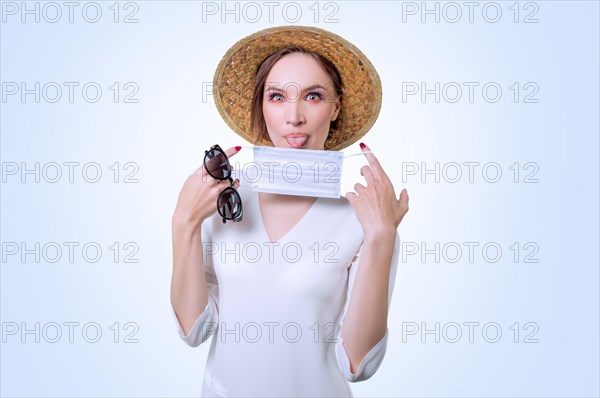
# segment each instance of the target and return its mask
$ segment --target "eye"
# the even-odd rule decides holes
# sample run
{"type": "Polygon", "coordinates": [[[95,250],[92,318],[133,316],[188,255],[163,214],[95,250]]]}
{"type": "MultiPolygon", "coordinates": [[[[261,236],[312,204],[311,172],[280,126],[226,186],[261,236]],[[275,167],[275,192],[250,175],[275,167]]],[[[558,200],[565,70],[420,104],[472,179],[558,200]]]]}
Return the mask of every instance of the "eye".
{"type": "Polygon", "coordinates": [[[270,102],[279,102],[283,100],[283,96],[281,94],[275,93],[270,93],[268,96],[269,103],[270,102]]]}
{"type": "Polygon", "coordinates": [[[306,99],[313,102],[317,102],[323,99],[322,95],[320,93],[316,92],[312,92],[307,95],[306,99]]]}

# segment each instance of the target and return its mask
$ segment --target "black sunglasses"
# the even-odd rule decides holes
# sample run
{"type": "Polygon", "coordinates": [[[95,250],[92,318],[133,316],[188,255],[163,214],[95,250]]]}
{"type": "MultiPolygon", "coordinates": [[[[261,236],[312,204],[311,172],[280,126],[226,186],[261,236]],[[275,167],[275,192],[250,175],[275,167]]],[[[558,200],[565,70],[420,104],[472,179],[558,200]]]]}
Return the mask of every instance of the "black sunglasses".
{"type": "Polygon", "coordinates": [[[231,220],[234,222],[240,222],[242,219],[242,203],[240,195],[234,187],[234,182],[231,176],[232,167],[225,153],[219,145],[214,145],[207,151],[205,151],[205,155],[203,163],[208,174],[218,180],[230,180],[230,187],[228,187],[221,192],[217,200],[217,210],[223,219],[223,223],[226,223],[226,220],[231,220]]]}

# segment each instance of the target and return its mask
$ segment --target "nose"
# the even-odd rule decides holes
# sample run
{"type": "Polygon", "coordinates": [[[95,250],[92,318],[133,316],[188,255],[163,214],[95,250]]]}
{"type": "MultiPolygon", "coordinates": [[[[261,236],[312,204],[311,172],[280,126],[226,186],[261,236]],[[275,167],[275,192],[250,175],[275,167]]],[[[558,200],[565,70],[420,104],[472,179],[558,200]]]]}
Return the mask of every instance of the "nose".
{"type": "Polygon", "coordinates": [[[303,105],[301,100],[294,101],[287,101],[287,107],[286,122],[294,126],[300,125],[306,122],[303,110],[303,105]]]}

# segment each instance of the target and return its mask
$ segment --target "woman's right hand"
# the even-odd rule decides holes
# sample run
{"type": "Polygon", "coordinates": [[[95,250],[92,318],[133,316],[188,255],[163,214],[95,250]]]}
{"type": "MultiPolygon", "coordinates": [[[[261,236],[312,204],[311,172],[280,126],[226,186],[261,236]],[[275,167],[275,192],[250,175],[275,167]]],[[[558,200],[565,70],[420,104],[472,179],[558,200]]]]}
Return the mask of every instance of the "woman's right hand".
{"type": "MultiPolygon", "coordinates": [[[[201,225],[204,220],[214,214],[217,210],[216,204],[219,194],[230,185],[228,180],[219,181],[207,173],[203,163],[186,180],[180,192],[176,208],[173,215],[173,221],[194,228],[194,229],[201,225]]],[[[238,153],[240,147],[231,147],[224,152],[229,159],[233,156],[238,153]]],[[[236,179],[234,183],[235,190],[239,188],[239,180],[236,179]]]]}

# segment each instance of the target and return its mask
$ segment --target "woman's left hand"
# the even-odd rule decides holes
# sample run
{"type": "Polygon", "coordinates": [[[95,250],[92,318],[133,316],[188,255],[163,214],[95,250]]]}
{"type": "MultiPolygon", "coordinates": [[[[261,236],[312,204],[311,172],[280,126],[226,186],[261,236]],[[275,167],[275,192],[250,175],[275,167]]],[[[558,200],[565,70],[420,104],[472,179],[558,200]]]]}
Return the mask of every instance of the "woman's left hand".
{"type": "MultiPolygon", "coordinates": [[[[365,178],[367,183],[366,187],[359,183],[354,185],[355,192],[347,192],[346,197],[354,208],[357,217],[362,226],[365,237],[376,236],[389,233],[396,230],[409,209],[408,204],[409,197],[406,188],[402,190],[398,200],[392,183],[375,156],[371,153],[364,153],[370,165],[364,165],[361,169],[361,173],[365,178]]],[[[366,151],[372,151],[366,146],[361,150],[366,151]]]]}

